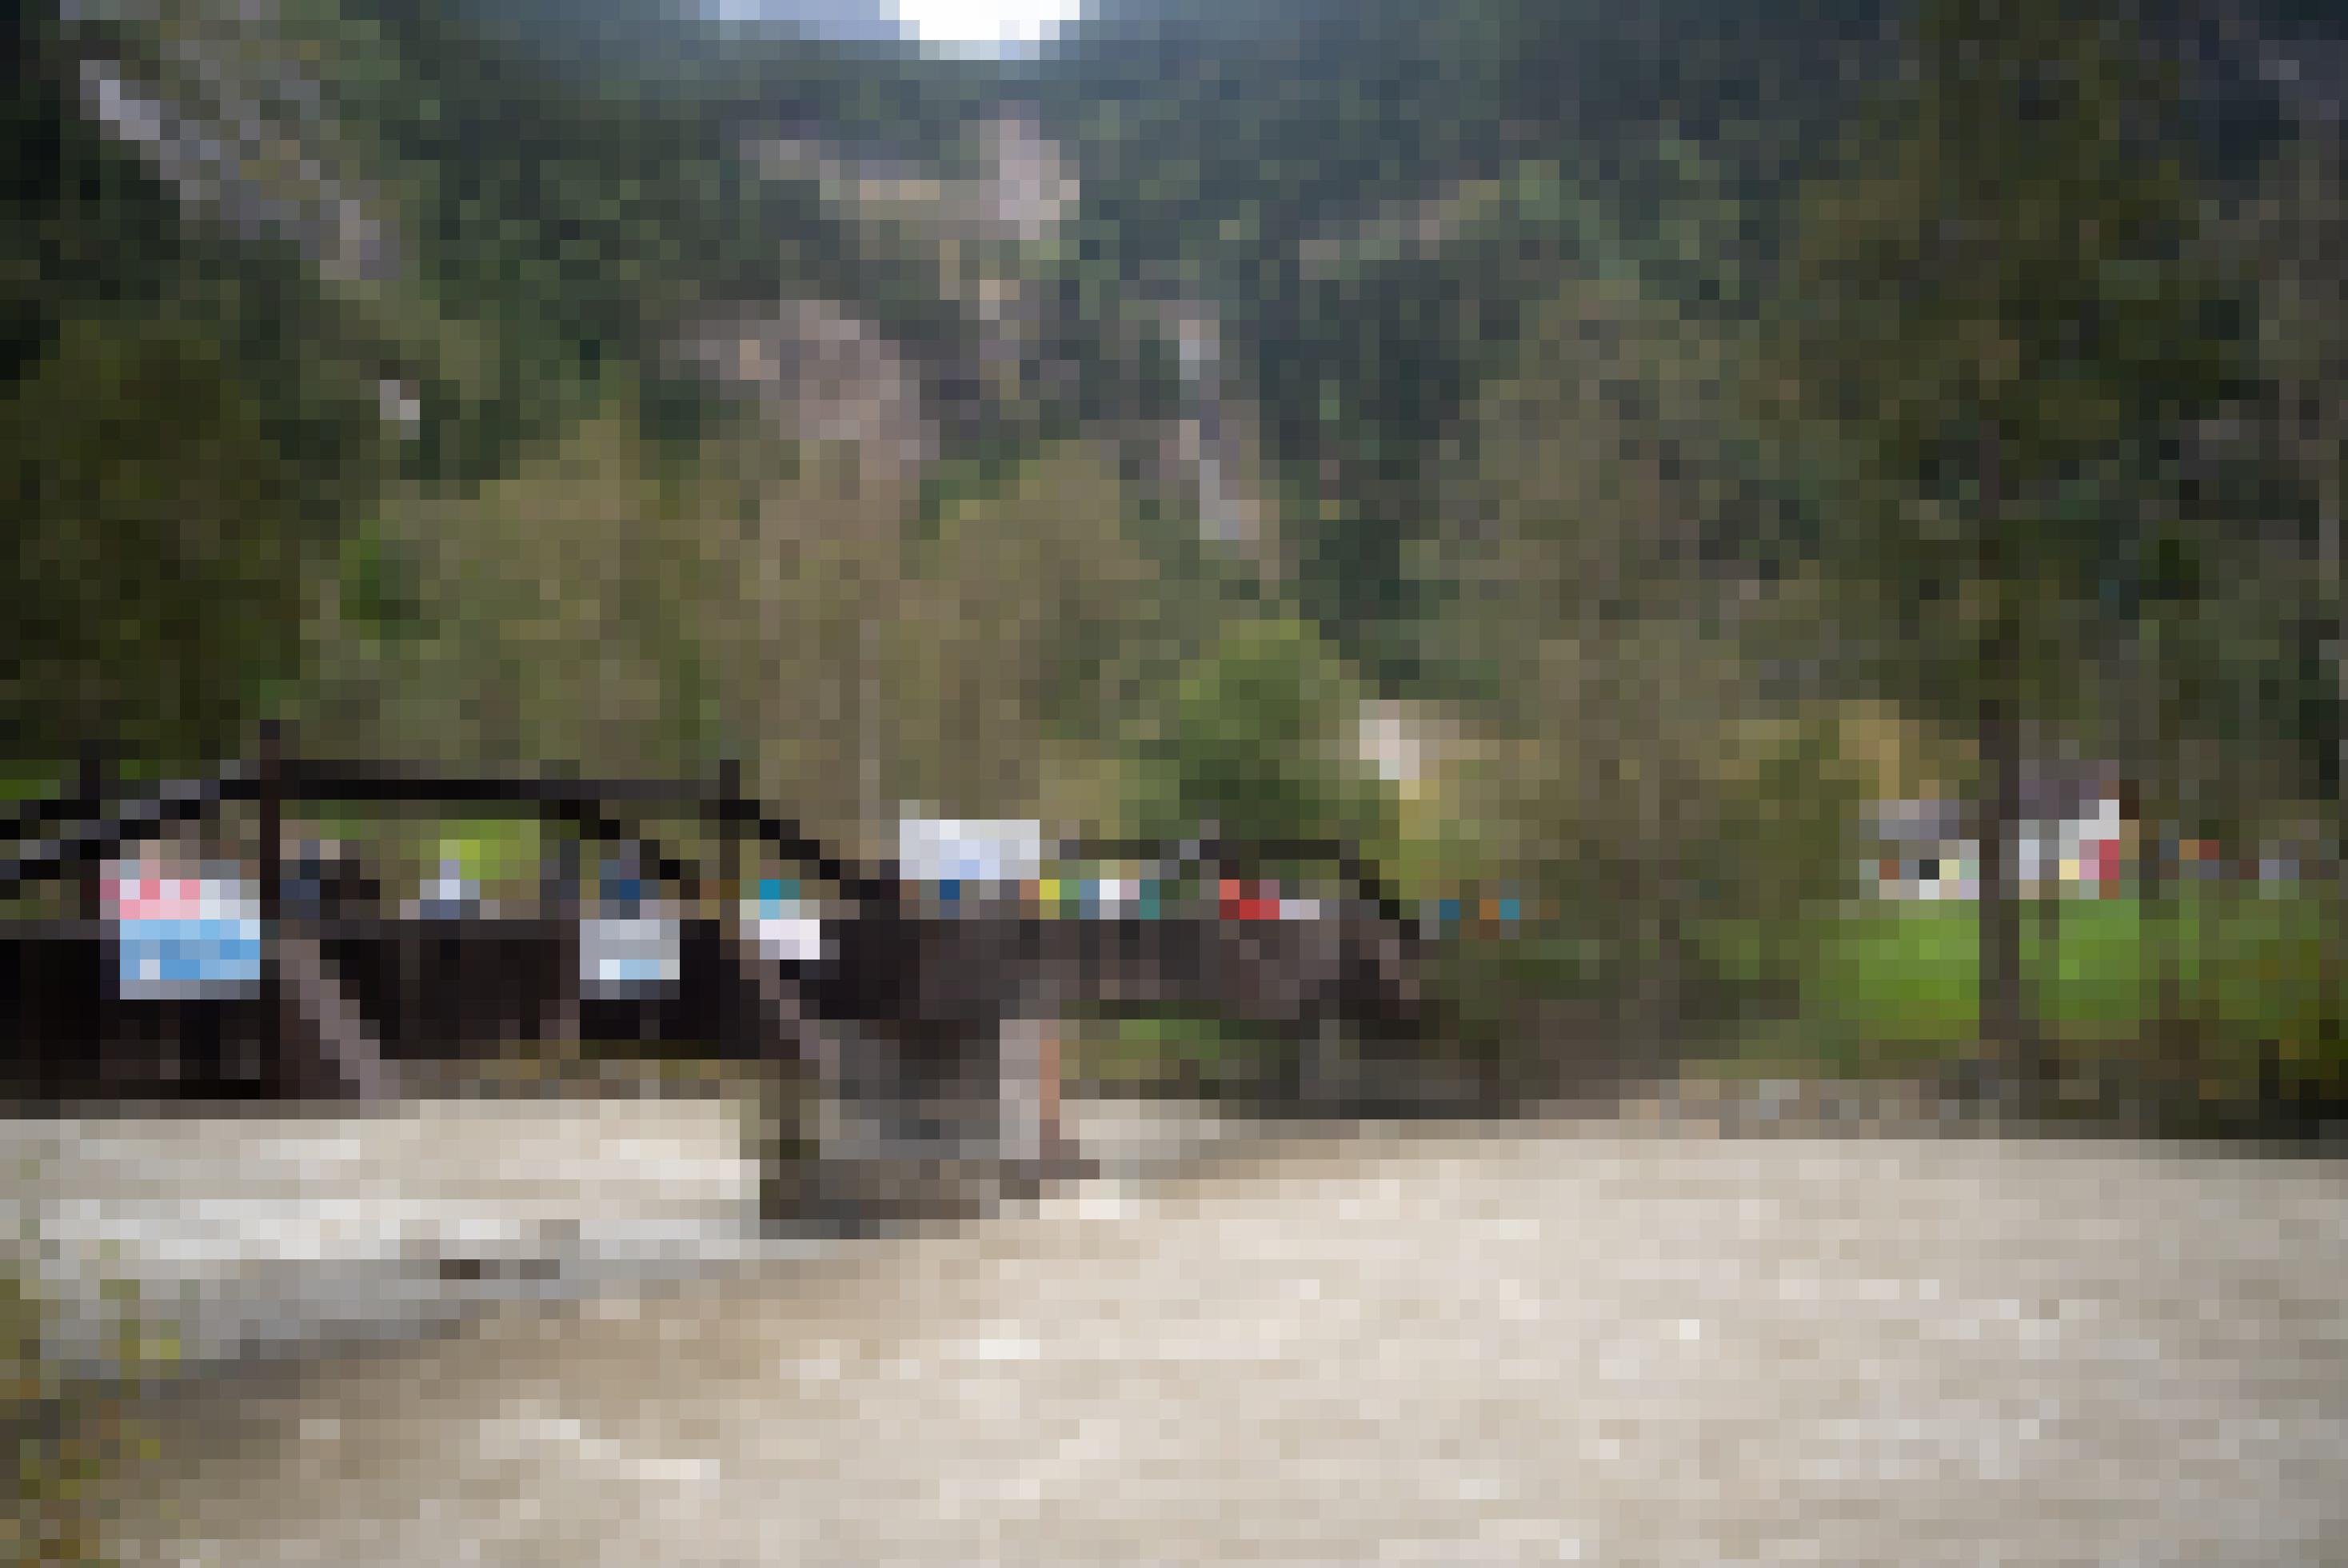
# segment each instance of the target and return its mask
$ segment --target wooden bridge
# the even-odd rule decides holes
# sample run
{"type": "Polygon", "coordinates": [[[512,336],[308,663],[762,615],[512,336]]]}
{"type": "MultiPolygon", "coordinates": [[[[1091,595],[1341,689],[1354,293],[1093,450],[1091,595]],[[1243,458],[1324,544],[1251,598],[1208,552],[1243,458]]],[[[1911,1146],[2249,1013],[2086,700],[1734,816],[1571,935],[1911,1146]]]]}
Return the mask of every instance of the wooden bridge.
{"type": "Polygon", "coordinates": [[[20,811],[13,853],[0,857],[0,899],[47,886],[73,890],[71,912],[0,924],[0,1014],[15,1023],[7,1070],[15,1098],[52,1102],[178,1094],[367,1100],[398,1096],[407,1063],[516,1041],[677,1040],[721,1055],[806,1064],[818,1086],[827,1153],[915,1126],[959,1145],[1031,1153],[1050,1141],[1053,1023],[1075,1010],[1183,1008],[1287,1030],[1307,1041],[1298,1093],[1334,1103],[1363,1043],[1403,1045],[1421,1025],[1414,927],[1341,844],[1084,843],[1056,845],[1059,861],[1140,864],[1151,886],[1204,889],[1200,897],[1055,914],[1001,897],[973,908],[889,862],[859,862],[744,794],[734,766],[707,781],[466,774],[294,757],[269,730],[254,756],[198,777],[126,794],[88,767],[77,787],[20,811]],[[626,856],[673,898],[636,925],[660,947],[653,979],[610,990],[590,984],[582,946],[609,933],[611,914],[581,899],[575,870],[544,873],[533,908],[388,911],[363,866],[307,856],[286,835],[288,808],[374,805],[540,819],[565,850],[593,844],[626,856]],[[128,926],[100,880],[128,850],[208,827],[218,834],[233,810],[246,811],[256,845],[236,866],[252,896],[238,925],[253,948],[242,983],[212,981],[179,995],[128,983],[128,926]],[[741,897],[745,855],[824,889],[819,946],[781,955],[763,946],[741,897]],[[1250,909],[1228,897],[1272,865],[1319,866],[1333,894],[1300,908],[1250,909]],[[689,824],[714,866],[698,864],[654,831],[659,822],[689,824]]]}

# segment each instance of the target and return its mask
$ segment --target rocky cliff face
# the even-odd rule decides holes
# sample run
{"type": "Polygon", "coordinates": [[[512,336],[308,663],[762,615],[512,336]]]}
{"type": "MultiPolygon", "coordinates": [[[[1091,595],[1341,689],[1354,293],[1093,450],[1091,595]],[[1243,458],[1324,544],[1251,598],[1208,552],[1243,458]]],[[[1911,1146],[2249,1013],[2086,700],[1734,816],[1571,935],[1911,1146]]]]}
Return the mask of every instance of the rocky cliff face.
{"type": "Polygon", "coordinates": [[[276,0],[114,0],[66,5],[67,38],[79,46],[78,84],[86,115],[139,154],[192,212],[217,219],[242,234],[290,240],[323,275],[335,282],[385,282],[398,272],[399,249],[390,201],[359,169],[362,159],[340,119],[334,67],[347,63],[343,28],[289,17],[276,0]],[[99,44],[100,24],[115,44],[99,44]]]}

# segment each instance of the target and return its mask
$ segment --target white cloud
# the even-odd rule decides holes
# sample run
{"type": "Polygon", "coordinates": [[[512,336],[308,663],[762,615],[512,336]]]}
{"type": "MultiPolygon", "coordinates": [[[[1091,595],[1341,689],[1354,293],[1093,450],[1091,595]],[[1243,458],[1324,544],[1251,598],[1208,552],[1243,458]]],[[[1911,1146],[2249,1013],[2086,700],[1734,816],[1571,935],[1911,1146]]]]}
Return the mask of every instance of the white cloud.
{"type": "Polygon", "coordinates": [[[899,18],[926,45],[951,49],[984,49],[1036,46],[1050,42],[1063,26],[1076,18],[1082,9],[1081,0],[895,0],[894,9],[899,18]]]}

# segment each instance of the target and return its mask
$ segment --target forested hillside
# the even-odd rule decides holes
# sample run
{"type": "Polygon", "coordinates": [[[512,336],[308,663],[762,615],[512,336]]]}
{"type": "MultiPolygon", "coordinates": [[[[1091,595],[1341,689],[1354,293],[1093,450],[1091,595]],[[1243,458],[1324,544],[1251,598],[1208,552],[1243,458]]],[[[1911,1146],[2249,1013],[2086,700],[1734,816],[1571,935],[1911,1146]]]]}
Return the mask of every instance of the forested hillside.
{"type": "MultiPolygon", "coordinates": [[[[1990,4],[1329,4],[1109,8],[1031,57],[951,56],[888,41],[860,15],[723,26],[654,0],[25,0],[11,9],[0,442],[13,517],[0,743],[36,782],[92,741],[161,763],[234,752],[268,712],[329,750],[664,769],[744,758],[762,793],[843,829],[907,803],[1121,827],[1351,825],[1415,886],[1507,876],[1569,913],[1545,972],[1612,973],[1664,1024],[1731,968],[1715,929],[1840,897],[1858,800],[1905,774],[1961,791],[2029,749],[2126,756],[2179,823],[2336,843],[2340,771],[2340,38],[2318,8],[2144,4],[2125,23],[2062,6],[2028,28],[1990,4]],[[1378,779],[1355,733],[1368,712],[1407,714],[1422,768],[1378,779]],[[1984,477],[1981,429],[2013,432],[1984,477]]],[[[1743,983],[1793,983],[1746,950],[1743,983]]]]}

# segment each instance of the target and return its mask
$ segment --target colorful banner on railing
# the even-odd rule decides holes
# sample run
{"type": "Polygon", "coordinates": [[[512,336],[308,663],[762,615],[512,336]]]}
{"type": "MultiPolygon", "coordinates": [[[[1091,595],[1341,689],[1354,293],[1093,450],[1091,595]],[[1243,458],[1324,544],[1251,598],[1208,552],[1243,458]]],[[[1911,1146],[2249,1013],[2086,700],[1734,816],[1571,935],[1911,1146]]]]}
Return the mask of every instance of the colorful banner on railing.
{"type": "Polygon", "coordinates": [[[171,875],[131,865],[109,866],[101,878],[102,911],[118,954],[117,973],[119,996],[131,1001],[242,998],[258,994],[262,979],[262,930],[256,891],[247,883],[232,876],[171,875]]]}

